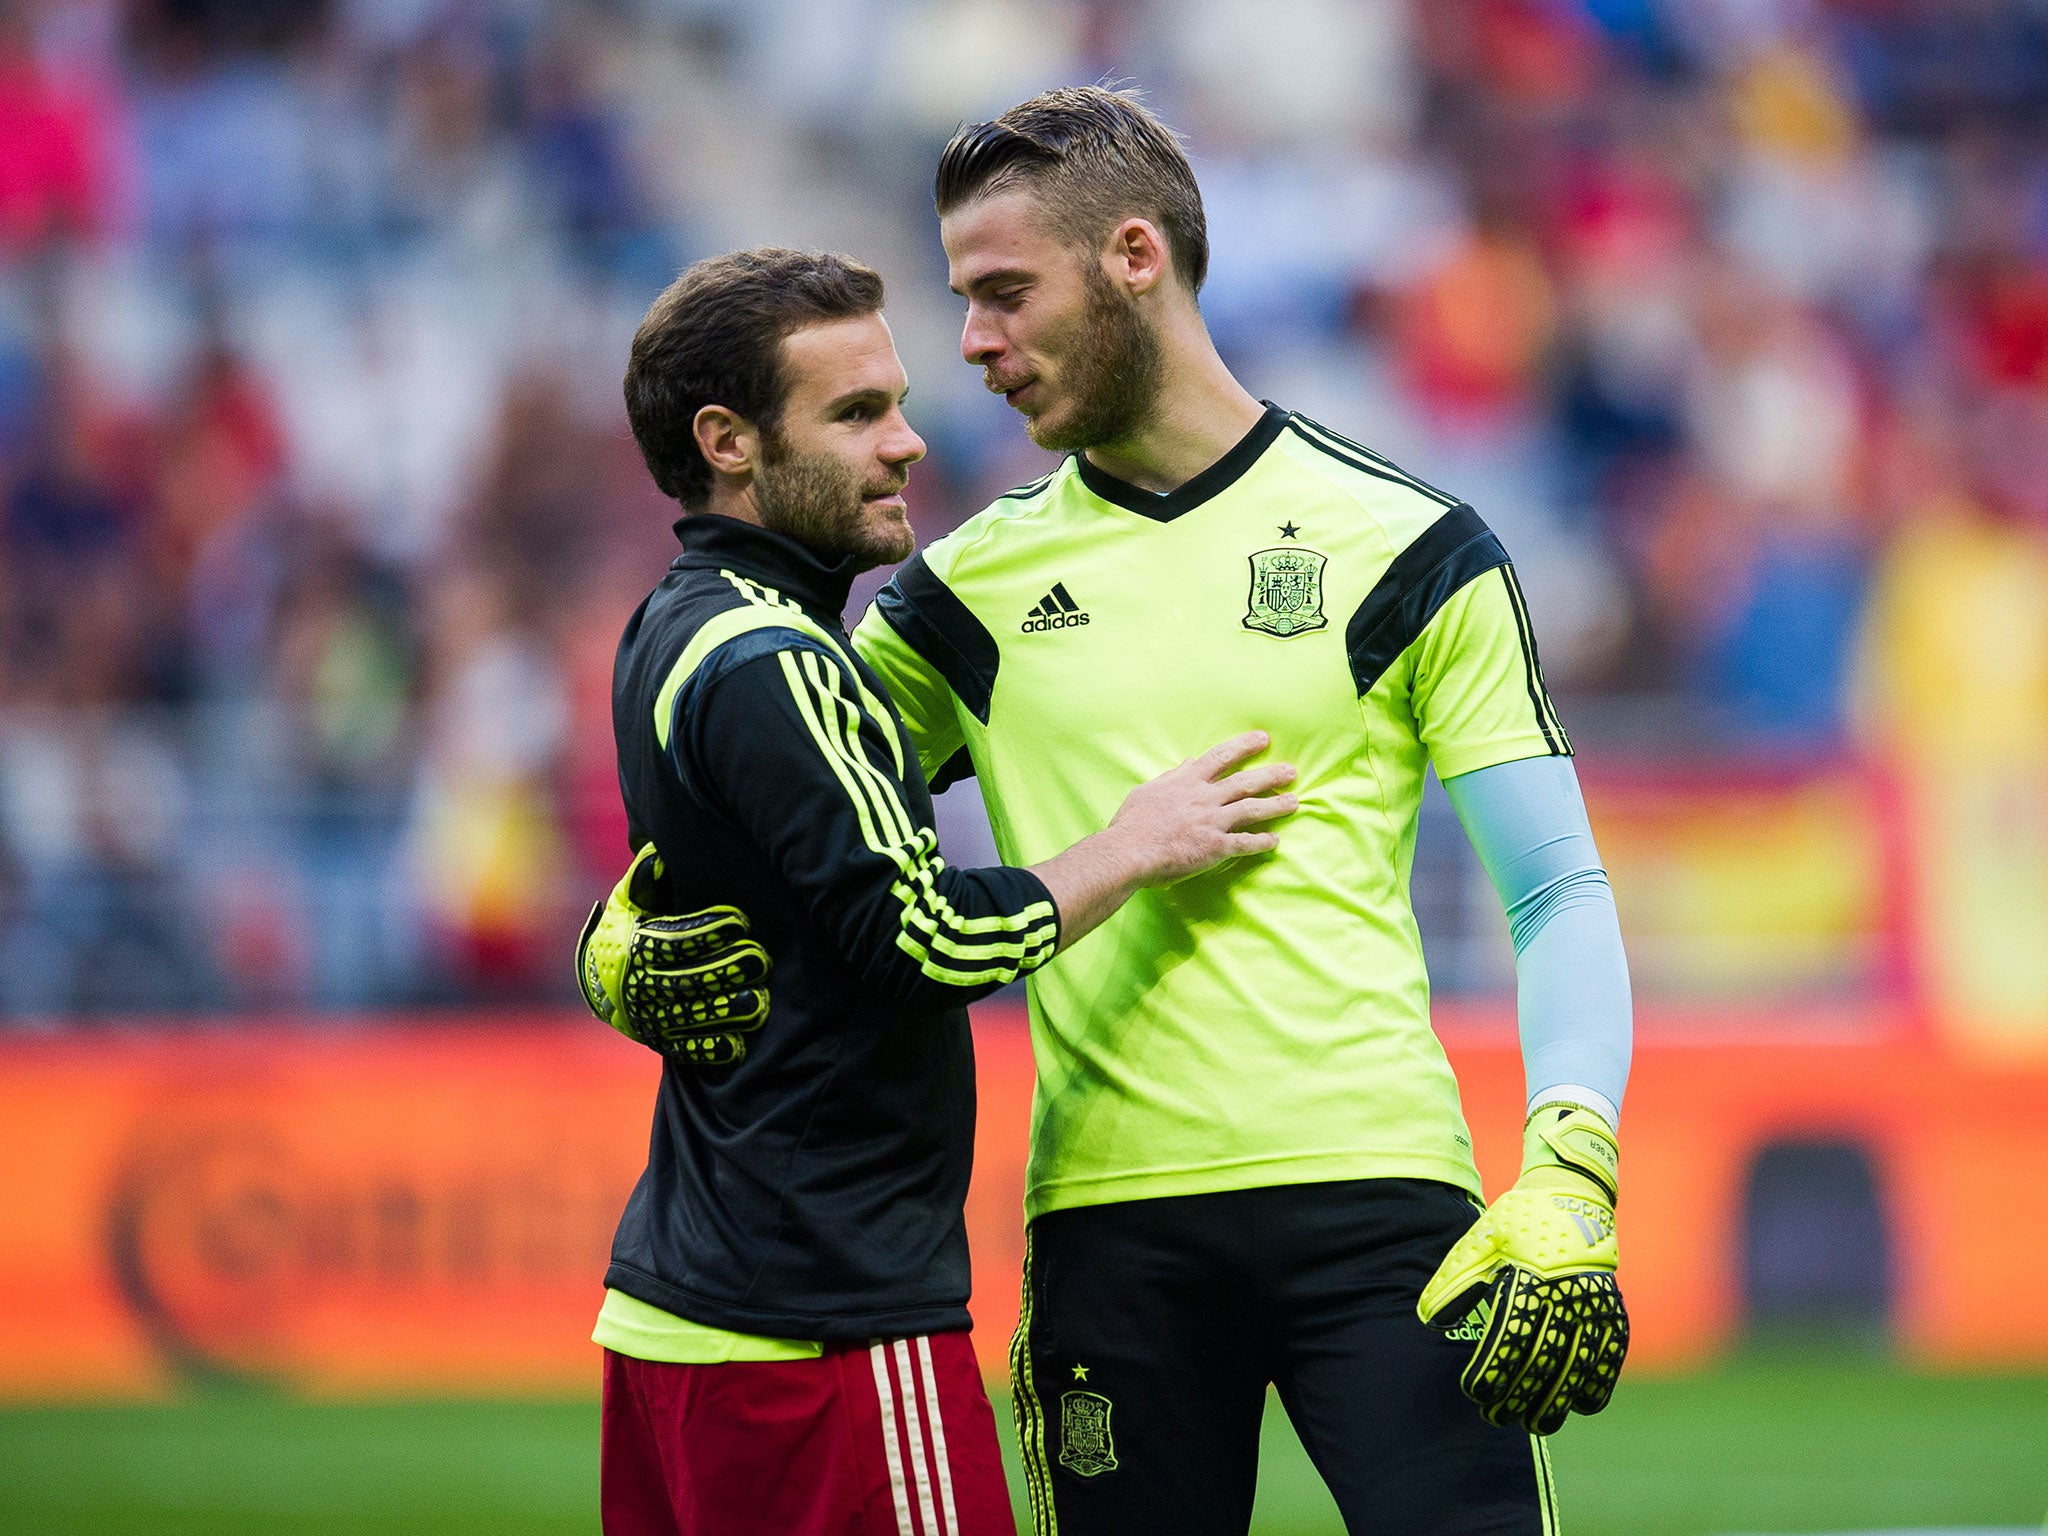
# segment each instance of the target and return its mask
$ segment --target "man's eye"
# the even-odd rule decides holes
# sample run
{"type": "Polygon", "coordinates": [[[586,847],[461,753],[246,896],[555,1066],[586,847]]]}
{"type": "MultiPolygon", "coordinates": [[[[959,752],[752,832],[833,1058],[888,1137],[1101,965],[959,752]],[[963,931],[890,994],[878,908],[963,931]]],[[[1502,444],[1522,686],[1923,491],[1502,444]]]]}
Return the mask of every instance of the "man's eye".
{"type": "Polygon", "coordinates": [[[1021,301],[1027,290],[1021,287],[998,291],[994,296],[996,302],[1008,305],[1013,305],[1021,301]]]}
{"type": "Polygon", "coordinates": [[[863,422],[872,418],[873,413],[871,407],[864,405],[855,405],[847,408],[842,414],[842,420],[849,422],[863,422]]]}

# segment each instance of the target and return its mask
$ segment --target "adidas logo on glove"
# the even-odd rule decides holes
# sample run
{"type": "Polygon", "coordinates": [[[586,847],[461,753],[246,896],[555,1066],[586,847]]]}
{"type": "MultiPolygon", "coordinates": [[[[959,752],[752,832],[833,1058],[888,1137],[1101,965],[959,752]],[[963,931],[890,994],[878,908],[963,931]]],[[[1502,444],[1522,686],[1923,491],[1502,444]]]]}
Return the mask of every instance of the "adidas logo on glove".
{"type": "Polygon", "coordinates": [[[1493,1307],[1490,1297],[1482,1297],[1459,1325],[1444,1330],[1444,1336],[1449,1340],[1463,1342],[1477,1342],[1483,1339],[1492,1317],[1493,1307]]]}

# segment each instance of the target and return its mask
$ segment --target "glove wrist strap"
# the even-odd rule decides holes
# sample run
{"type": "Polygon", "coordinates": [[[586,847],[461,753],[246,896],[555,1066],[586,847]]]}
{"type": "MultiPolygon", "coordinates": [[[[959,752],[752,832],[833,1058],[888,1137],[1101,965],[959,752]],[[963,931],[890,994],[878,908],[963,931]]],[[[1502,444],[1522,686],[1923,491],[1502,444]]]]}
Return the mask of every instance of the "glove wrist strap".
{"type": "Polygon", "coordinates": [[[1522,1170],[1525,1175],[1550,1168],[1568,1171],[1592,1182],[1611,1204],[1618,1194],[1618,1148],[1613,1131],[1599,1115],[1582,1106],[1555,1103],[1544,1105],[1526,1123],[1522,1170]]]}

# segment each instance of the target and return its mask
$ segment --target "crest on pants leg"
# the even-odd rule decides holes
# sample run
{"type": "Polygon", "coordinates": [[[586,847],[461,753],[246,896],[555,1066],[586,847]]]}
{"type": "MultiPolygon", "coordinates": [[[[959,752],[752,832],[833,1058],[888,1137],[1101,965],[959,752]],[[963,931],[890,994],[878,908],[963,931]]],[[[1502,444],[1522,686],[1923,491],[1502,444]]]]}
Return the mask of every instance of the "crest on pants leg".
{"type": "Polygon", "coordinates": [[[1111,1425],[1112,1402],[1107,1398],[1094,1392],[1075,1390],[1063,1394],[1062,1404],[1060,1463],[1082,1477],[1092,1477],[1117,1469],[1111,1425]]]}

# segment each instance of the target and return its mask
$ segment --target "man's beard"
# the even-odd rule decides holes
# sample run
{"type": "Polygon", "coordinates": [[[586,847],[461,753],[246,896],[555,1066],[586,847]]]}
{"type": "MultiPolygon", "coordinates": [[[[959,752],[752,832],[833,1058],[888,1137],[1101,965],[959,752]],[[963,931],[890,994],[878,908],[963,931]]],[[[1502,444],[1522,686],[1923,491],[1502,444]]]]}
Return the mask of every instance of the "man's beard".
{"type": "Polygon", "coordinates": [[[890,494],[903,488],[902,476],[882,484],[866,485],[857,473],[828,455],[793,452],[777,432],[767,434],[762,461],[753,481],[756,508],[764,526],[802,543],[830,565],[852,556],[863,570],[904,560],[914,546],[914,537],[905,522],[870,520],[866,496],[890,494]]]}
{"type": "Polygon", "coordinates": [[[1128,441],[1147,423],[1158,397],[1163,369],[1162,350],[1157,334],[1145,321],[1135,301],[1115,288],[1092,260],[1083,265],[1086,288],[1079,344],[1061,369],[1060,387],[1068,399],[1063,409],[1027,421],[1027,434],[1042,448],[1063,452],[1128,441]]]}

